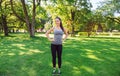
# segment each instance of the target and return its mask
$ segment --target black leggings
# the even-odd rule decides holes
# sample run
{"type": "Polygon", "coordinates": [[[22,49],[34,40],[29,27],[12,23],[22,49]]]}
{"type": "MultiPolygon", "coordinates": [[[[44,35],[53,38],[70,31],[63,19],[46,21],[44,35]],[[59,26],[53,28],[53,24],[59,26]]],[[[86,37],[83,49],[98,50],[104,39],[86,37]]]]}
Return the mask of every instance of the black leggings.
{"type": "Polygon", "coordinates": [[[62,54],[62,45],[59,45],[51,44],[51,48],[52,58],[53,67],[56,67],[56,55],[57,53],[58,61],[58,67],[61,68],[61,64],[62,60],[61,58],[62,54]]]}

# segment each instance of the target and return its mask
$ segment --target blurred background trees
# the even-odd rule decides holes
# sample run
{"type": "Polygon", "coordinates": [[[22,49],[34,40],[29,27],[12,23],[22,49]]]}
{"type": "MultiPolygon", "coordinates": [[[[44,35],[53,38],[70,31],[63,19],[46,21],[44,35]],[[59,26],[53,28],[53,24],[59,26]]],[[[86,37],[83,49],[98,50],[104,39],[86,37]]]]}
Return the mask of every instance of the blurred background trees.
{"type": "Polygon", "coordinates": [[[3,32],[5,36],[7,36],[12,32],[28,32],[31,38],[35,36],[35,32],[45,32],[54,25],[54,18],[57,16],[59,16],[62,20],[64,27],[66,27],[68,31],[71,35],[72,36],[85,34],[86,35],[89,37],[94,34],[95,35],[100,32],[111,32],[115,30],[120,31],[120,15],[119,17],[120,11],[120,1],[118,0],[107,0],[100,2],[99,1],[99,6],[97,9],[93,10],[92,9],[92,3],[89,1],[91,0],[0,0],[0,32],[3,32]]]}

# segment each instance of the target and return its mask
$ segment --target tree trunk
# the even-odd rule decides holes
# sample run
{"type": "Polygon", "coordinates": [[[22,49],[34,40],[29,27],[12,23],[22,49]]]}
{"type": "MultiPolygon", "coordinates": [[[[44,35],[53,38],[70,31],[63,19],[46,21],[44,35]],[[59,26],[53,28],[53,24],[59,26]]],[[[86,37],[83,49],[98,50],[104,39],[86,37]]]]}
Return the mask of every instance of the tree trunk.
{"type": "Polygon", "coordinates": [[[1,15],[2,17],[2,24],[4,32],[4,35],[7,36],[8,36],[8,29],[6,17],[7,16],[1,15]]]}
{"type": "Polygon", "coordinates": [[[33,10],[31,11],[33,11],[32,15],[32,19],[31,32],[33,34],[35,34],[35,26],[34,28],[35,22],[35,18],[36,14],[35,10],[36,8],[35,4],[35,0],[33,0],[33,10]]]}
{"type": "Polygon", "coordinates": [[[88,37],[90,37],[91,36],[91,32],[88,32],[88,37]]]}
{"type": "MultiPolygon", "coordinates": [[[[30,21],[27,10],[25,4],[25,0],[21,0],[24,12],[25,16],[25,20],[28,28],[28,31],[30,35],[30,37],[34,37],[35,34],[33,33],[35,32],[34,29],[34,24],[35,20],[34,22],[35,16],[34,14],[36,13],[34,13],[35,11],[35,10],[33,10],[34,12],[33,11],[33,15],[34,17],[32,19],[32,24],[30,21]]],[[[33,5],[35,2],[35,0],[33,0],[33,5]]],[[[32,6],[34,7],[34,5],[32,6]]],[[[34,9],[36,8],[32,8],[34,9]]]]}
{"type": "Polygon", "coordinates": [[[95,26],[94,25],[94,21],[93,23],[91,19],[90,21],[88,21],[86,28],[86,29],[88,36],[89,37],[90,37],[93,31],[93,29],[95,26]]]}
{"type": "Polygon", "coordinates": [[[34,31],[35,33],[34,28],[34,27],[30,22],[29,26],[28,30],[29,30],[30,37],[34,37],[34,33],[35,35],[34,31]]]}
{"type": "Polygon", "coordinates": [[[75,12],[71,10],[71,14],[72,24],[72,32],[71,36],[74,36],[74,22],[75,12]]]}
{"type": "MultiPolygon", "coordinates": [[[[4,12],[3,12],[1,4],[2,4],[2,0],[0,0],[0,5],[1,17],[1,23],[4,33],[5,36],[8,36],[8,29],[7,22],[6,15],[4,15],[4,12]]],[[[6,4],[5,2],[5,6],[4,10],[6,10],[6,4]]]]}
{"type": "Polygon", "coordinates": [[[71,35],[73,38],[74,34],[74,24],[72,22],[72,31],[71,35]]]}

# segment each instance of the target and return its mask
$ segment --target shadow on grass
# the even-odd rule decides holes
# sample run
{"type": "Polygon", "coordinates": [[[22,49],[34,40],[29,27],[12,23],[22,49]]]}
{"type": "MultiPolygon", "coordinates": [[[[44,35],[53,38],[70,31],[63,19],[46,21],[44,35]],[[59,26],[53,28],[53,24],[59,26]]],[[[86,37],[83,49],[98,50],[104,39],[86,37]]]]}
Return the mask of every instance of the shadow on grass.
{"type": "MultiPolygon", "coordinates": [[[[120,40],[111,38],[110,39],[102,38],[72,38],[74,39],[69,39],[62,45],[64,45],[62,59],[63,59],[62,66],[61,71],[62,69],[62,76],[119,76],[120,72],[119,66],[120,64],[120,50],[119,52],[120,46],[120,40]]],[[[29,38],[28,35],[20,34],[21,35],[16,34],[14,35],[13,33],[12,37],[7,37],[3,38],[0,44],[0,76],[51,76],[51,57],[50,46],[49,48],[50,43],[47,39],[43,37],[39,37],[29,38]]]]}

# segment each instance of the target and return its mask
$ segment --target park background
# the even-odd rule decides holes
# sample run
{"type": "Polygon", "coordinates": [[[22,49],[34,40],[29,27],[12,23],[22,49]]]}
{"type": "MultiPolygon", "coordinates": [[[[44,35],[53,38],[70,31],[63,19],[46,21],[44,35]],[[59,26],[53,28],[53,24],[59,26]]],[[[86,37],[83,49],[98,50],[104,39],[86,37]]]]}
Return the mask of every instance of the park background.
{"type": "MultiPolygon", "coordinates": [[[[63,54],[62,59],[63,57],[62,70],[62,76],[120,76],[120,71],[119,67],[120,63],[120,1],[118,0],[98,0],[96,3],[96,0],[0,0],[0,76],[51,76],[52,67],[51,60],[50,43],[51,43],[45,36],[45,32],[49,29],[54,25],[54,19],[57,15],[58,16],[62,19],[63,25],[68,31],[69,35],[68,39],[64,42],[63,43],[63,54]]],[[[51,33],[50,37],[53,37],[53,33],[51,33]]]]}

